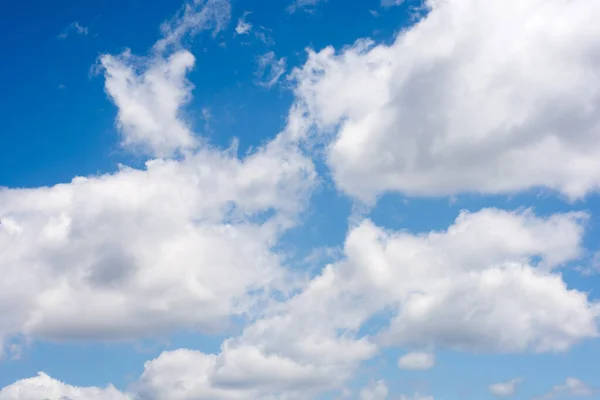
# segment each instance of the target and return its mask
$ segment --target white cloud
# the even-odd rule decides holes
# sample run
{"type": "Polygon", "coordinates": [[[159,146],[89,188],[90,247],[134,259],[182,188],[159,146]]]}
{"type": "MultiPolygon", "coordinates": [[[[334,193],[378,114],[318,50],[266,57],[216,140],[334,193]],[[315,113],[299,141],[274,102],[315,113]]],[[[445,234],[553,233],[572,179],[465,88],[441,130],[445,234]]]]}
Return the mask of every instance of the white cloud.
{"type": "Polygon", "coordinates": [[[257,68],[254,75],[256,76],[258,85],[262,86],[266,88],[270,88],[277,84],[282,75],[285,73],[286,67],[286,60],[284,56],[278,59],[273,51],[270,51],[257,58],[257,68]]]}
{"type": "Polygon", "coordinates": [[[385,400],[388,395],[388,390],[387,386],[383,380],[379,380],[367,388],[362,389],[359,395],[359,400],[385,400]]]}
{"type": "Polygon", "coordinates": [[[181,41],[187,37],[191,37],[203,31],[212,30],[213,36],[223,30],[229,24],[231,17],[231,5],[229,0],[189,0],[174,18],[162,24],[161,29],[163,36],[154,46],[154,50],[159,53],[173,48],[177,49],[181,45],[181,41]]]}
{"type": "Polygon", "coordinates": [[[176,393],[176,400],[211,398],[270,398],[285,394],[293,398],[310,398],[326,390],[342,389],[361,363],[377,354],[378,348],[372,340],[378,340],[380,345],[428,346],[491,351],[560,351],[583,339],[596,336],[598,307],[588,302],[585,294],[567,289],[559,274],[550,273],[551,269],[578,255],[582,232],[583,214],[563,214],[544,219],[536,217],[530,212],[513,213],[491,209],[472,214],[463,213],[447,231],[415,235],[386,232],[366,221],[350,231],[345,247],[345,260],[329,265],[298,294],[280,303],[272,303],[263,310],[265,315],[245,328],[241,336],[227,340],[217,356],[187,350],[180,354],[167,353],[147,365],[140,389],[143,393],[176,393]],[[359,330],[371,317],[385,309],[391,309],[391,328],[382,339],[358,335],[359,330]],[[556,244],[563,240],[571,249],[557,249],[556,244]],[[183,357],[185,366],[177,367],[179,357],[183,357]],[[539,258],[541,267],[533,265],[533,258],[539,258]],[[193,369],[196,364],[203,372],[193,369]]]}
{"type": "Polygon", "coordinates": [[[389,328],[376,336],[380,344],[425,348],[432,346],[463,350],[508,351],[563,351],[578,341],[597,336],[598,305],[589,303],[586,294],[567,288],[560,275],[549,271],[579,256],[585,214],[577,213],[559,214],[544,219],[536,217],[529,211],[511,213],[494,209],[485,209],[476,213],[463,212],[446,231],[414,235],[403,232],[387,232],[366,221],[353,228],[348,235],[344,249],[346,260],[328,266],[303,294],[308,304],[320,304],[319,311],[310,315],[310,326],[331,326],[338,329],[356,330],[376,313],[388,310],[391,320],[389,328]]]}
{"type": "Polygon", "coordinates": [[[71,183],[48,188],[0,190],[0,248],[6,249],[0,254],[0,264],[5,278],[1,281],[0,306],[3,316],[0,326],[0,333],[23,333],[38,337],[69,338],[129,338],[183,327],[211,329],[223,323],[229,315],[243,313],[250,302],[249,292],[277,286],[285,273],[279,266],[279,258],[271,250],[281,232],[293,222],[294,215],[302,206],[310,189],[312,177],[312,165],[299,154],[272,143],[267,147],[244,159],[225,153],[204,149],[180,162],[157,160],[150,161],[145,170],[125,168],[115,174],[89,178],[77,178],[71,183]],[[273,216],[254,221],[260,214],[272,210],[273,216]]]}
{"type": "Polygon", "coordinates": [[[287,8],[288,13],[293,13],[297,11],[301,11],[312,12],[317,4],[328,0],[294,0],[292,4],[290,4],[287,8]]]}
{"type": "Polygon", "coordinates": [[[169,156],[178,150],[192,149],[198,145],[198,140],[193,134],[189,126],[181,117],[181,109],[191,98],[192,85],[186,78],[187,72],[193,67],[195,60],[194,56],[186,50],[182,50],[166,58],[158,57],[150,60],[141,73],[136,67],[137,58],[126,52],[119,56],[103,55],[100,59],[105,78],[106,91],[118,108],[117,124],[123,137],[123,145],[130,148],[138,148],[159,156],[169,156]]]}
{"type": "Polygon", "coordinates": [[[509,397],[515,395],[518,386],[523,382],[523,378],[517,378],[504,382],[496,383],[489,386],[489,391],[494,395],[500,397],[509,397]]]}
{"type": "Polygon", "coordinates": [[[0,400],[38,400],[42,399],[47,400],[132,400],[132,398],[120,392],[111,385],[105,388],[89,387],[76,387],[68,385],[54,379],[43,373],[39,373],[37,377],[21,380],[13,384],[0,389],[0,400]]]}
{"type": "Polygon", "coordinates": [[[65,39],[71,35],[73,33],[79,35],[87,36],[89,32],[89,28],[80,24],[79,22],[73,22],[66,27],[61,34],[57,35],[59,39],[65,39]]]}
{"type": "Polygon", "coordinates": [[[246,21],[246,17],[250,14],[249,12],[245,12],[242,17],[239,18],[235,30],[235,32],[239,35],[249,34],[252,28],[252,24],[246,21]]]}
{"type": "Polygon", "coordinates": [[[162,25],[163,37],[153,46],[154,52],[148,57],[137,57],[126,51],[117,56],[105,54],[99,58],[99,70],[104,74],[106,92],[118,108],[117,124],[123,137],[122,144],[130,149],[140,150],[159,157],[169,157],[176,153],[192,150],[198,147],[200,139],[193,134],[189,125],[182,116],[183,108],[191,99],[194,87],[185,76],[194,66],[195,58],[190,52],[181,48],[181,41],[187,36],[192,36],[202,31],[211,29],[215,32],[222,30],[230,20],[231,6],[228,0],[195,0],[185,5],[176,17],[162,25]]]}
{"type": "Polygon", "coordinates": [[[396,6],[400,5],[404,3],[404,0],[381,0],[381,6],[384,7],[389,7],[396,6]]]}
{"type": "MultiPolygon", "coordinates": [[[[212,332],[226,327],[231,316],[251,316],[256,305],[266,300],[273,291],[288,290],[288,272],[281,265],[281,258],[273,249],[283,232],[294,225],[309,196],[315,180],[312,162],[302,154],[295,143],[279,136],[242,158],[238,157],[236,147],[224,150],[214,148],[195,136],[179,115],[179,110],[192,94],[185,76],[195,58],[183,49],[170,54],[154,54],[140,72],[137,58],[128,53],[117,57],[108,55],[100,57],[106,80],[106,89],[118,108],[117,123],[128,145],[146,145],[154,154],[168,156],[176,150],[186,150],[176,159],[151,159],[141,170],[122,166],[117,173],[74,179],[69,183],[30,189],[0,188],[0,266],[4,278],[0,281],[0,349],[12,338],[67,340],[71,339],[118,340],[160,335],[182,328],[212,332]]],[[[167,37],[178,37],[199,27],[193,24],[219,13],[219,1],[196,2],[188,5],[177,23],[163,29],[167,37]]]]}
{"type": "MultiPolygon", "coordinates": [[[[256,319],[245,328],[241,335],[225,340],[218,355],[183,349],[165,353],[148,363],[133,393],[152,400],[247,399],[310,399],[325,391],[343,389],[362,361],[375,357],[381,346],[447,347],[468,350],[503,351],[560,351],[583,339],[597,336],[598,306],[589,303],[585,294],[567,289],[560,276],[550,271],[563,263],[578,256],[585,216],[577,213],[559,214],[543,219],[527,211],[517,213],[489,209],[474,213],[464,213],[445,231],[412,235],[405,232],[387,232],[366,221],[351,229],[344,248],[344,259],[328,266],[296,294],[286,300],[266,302],[252,314],[256,319]],[[388,309],[391,326],[384,335],[360,336],[361,328],[372,316],[388,309]]],[[[198,310],[198,304],[188,303],[165,311],[170,317],[177,310],[198,310]]],[[[217,290],[223,278],[205,280],[208,289],[217,290]]],[[[51,229],[40,229],[60,238],[61,224],[56,222],[51,229]]],[[[30,229],[11,229],[11,235],[22,235],[30,229]]],[[[149,312],[142,308],[127,318],[145,315],[149,312]]],[[[53,204],[54,195],[43,197],[46,202],[53,204]]],[[[159,295],[162,304],[168,304],[169,297],[159,295]]],[[[89,283],[76,283],[89,291],[89,283]]],[[[178,280],[174,287],[187,287],[178,280]]],[[[250,240],[250,236],[240,236],[241,241],[250,240]]],[[[177,204],[167,209],[182,209],[177,204]]],[[[25,197],[21,203],[32,203],[25,197]]],[[[157,275],[162,282],[166,275],[157,275]]],[[[235,276],[227,270],[227,277],[235,276]]]]}
{"type": "Polygon", "coordinates": [[[583,397],[590,396],[596,392],[593,389],[585,383],[578,379],[572,377],[568,377],[564,384],[554,386],[548,393],[538,398],[539,400],[545,399],[549,399],[565,397],[569,398],[574,397],[583,397]]]}
{"type": "Polygon", "coordinates": [[[400,369],[419,370],[427,370],[432,368],[435,364],[435,355],[431,353],[425,352],[411,352],[399,358],[398,362],[398,366],[400,369]]]}
{"type": "MultiPolygon", "coordinates": [[[[142,169],[123,167],[116,173],[76,179],[69,183],[35,189],[0,189],[0,349],[15,339],[88,340],[135,339],[184,328],[209,332],[225,327],[231,316],[240,316],[248,323],[240,334],[224,341],[217,355],[184,348],[164,353],[145,364],[143,373],[128,395],[113,388],[75,388],[43,375],[2,388],[0,400],[39,399],[42,392],[57,399],[232,400],[311,399],[326,391],[342,390],[364,361],[373,358],[386,345],[411,349],[445,348],[490,352],[563,351],[580,341],[598,336],[600,309],[586,294],[568,287],[556,269],[582,256],[582,238],[587,214],[575,212],[540,218],[530,210],[511,212],[493,209],[462,213],[447,230],[417,233],[387,231],[366,220],[352,224],[341,255],[312,279],[299,278],[284,267],[275,249],[282,234],[296,223],[315,182],[314,166],[295,143],[313,122],[323,131],[338,127],[327,157],[341,188],[365,201],[388,189],[420,194],[447,194],[462,190],[509,191],[543,184],[575,197],[594,188],[596,163],[591,125],[578,107],[588,100],[593,120],[595,86],[562,73],[561,67],[575,68],[578,77],[590,72],[592,62],[581,55],[593,45],[584,41],[574,25],[586,26],[578,2],[566,13],[563,0],[539,2],[538,22],[523,17],[537,0],[509,1],[505,8],[484,1],[430,0],[431,14],[388,47],[363,42],[335,57],[331,48],[312,55],[299,75],[298,103],[293,106],[285,132],[251,154],[239,158],[235,149],[217,150],[195,135],[180,113],[190,99],[192,86],[185,78],[195,58],[179,46],[184,38],[203,30],[221,31],[230,18],[230,2],[219,0],[195,1],[163,27],[163,37],[145,60],[128,54],[101,57],[108,93],[119,109],[117,120],[125,146],[142,147],[155,157],[142,169]],[[511,35],[507,37],[509,52],[493,58],[508,21],[524,22],[520,49],[511,35]],[[574,57],[563,60],[567,47],[546,28],[551,25],[569,40],[574,57]],[[382,330],[363,334],[369,320],[384,313],[382,330]],[[557,156],[544,147],[551,138],[566,146],[557,156]],[[566,136],[564,117],[586,132],[566,136]],[[550,168],[535,157],[551,157],[557,165],[550,168]],[[507,81],[507,90],[496,89],[496,84],[507,81]],[[421,126],[426,127],[416,139],[412,134],[421,126]],[[302,117],[307,109],[312,120],[302,117]]],[[[285,72],[285,60],[270,52],[259,59],[261,84],[272,87],[285,72]]],[[[424,369],[434,365],[433,354],[413,352],[399,359],[399,367],[424,369]]],[[[571,377],[551,392],[550,398],[564,393],[587,394],[590,388],[571,377]]],[[[381,380],[359,394],[362,399],[383,400],[389,392],[381,380]]],[[[432,396],[416,395],[399,399],[432,400],[432,396]]],[[[593,17],[600,9],[587,4],[593,17]]],[[[596,24],[587,32],[594,38],[596,24]]]]}
{"type": "Polygon", "coordinates": [[[600,3],[581,0],[512,0],[500,2],[477,0],[428,0],[429,13],[412,27],[400,33],[392,45],[377,45],[365,39],[336,53],[330,46],[319,52],[311,52],[304,67],[295,71],[299,114],[305,112],[321,134],[331,138],[327,159],[339,188],[368,203],[386,191],[397,191],[412,195],[450,195],[462,192],[509,193],[541,186],[556,190],[572,198],[579,198],[600,186],[600,80],[597,73],[600,63],[600,25],[596,22],[600,16],[600,3]]]}
{"type": "Polygon", "coordinates": [[[330,378],[335,376],[335,371],[312,364],[302,364],[280,355],[267,355],[255,346],[234,346],[230,348],[227,341],[219,355],[209,355],[196,351],[182,349],[164,353],[156,359],[146,363],[144,372],[135,388],[137,394],[147,400],[195,400],[204,399],[218,400],[241,399],[245,400],[264,399],[309,399],[332,384],[330,378]]]}

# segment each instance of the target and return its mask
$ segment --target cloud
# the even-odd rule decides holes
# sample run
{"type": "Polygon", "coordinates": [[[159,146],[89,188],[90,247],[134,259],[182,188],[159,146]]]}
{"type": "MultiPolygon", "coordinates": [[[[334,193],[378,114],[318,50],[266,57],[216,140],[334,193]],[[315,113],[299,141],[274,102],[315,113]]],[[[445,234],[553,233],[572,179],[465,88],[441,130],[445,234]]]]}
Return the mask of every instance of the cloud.
{"type": "Polygon", "coordinates": [[[42,399],[55,400],[132,400],[132,398],[122,393],[111,385],[105,388],[91,387],[77,387],[68,385],[54,379],[43,373],[39,373],[37,377],[21,380],[13,384],[0,389],[0,400],[38,400],[42,399]]]}
{"type": "MultiPolygon", "coordinates": [[[[585,255],[582,242],[588,214],[580,211],[540,217],[531,210],[506,211],[491,208],[461,213],[447,229],[414,233],[384,229],[355,212],[342,251],[327,254],[331,259],[314,278],[286,269],[284,256],[277,250],[283,235],[296,225],[316,183],[315,167],[298,140],[313,140],[311,128],[331,137],[327,158],[340,188],[366,202],[387,191],[432,195],[471,190],[493,193],[546,185],[575,198],[595,188],[596,146],[593,135],[596,84],[578,82],[594,65],[593,41],[577,30],[588,21],[576,0],[567,12],[564,0],[541,1],[535,22],[523,17],[533,10],[534,0],[510,0],[508,11],[487,1],[429,0],[430,14],[387,46],[361,41],[337,55],[331,48],[310,55],[305,67],[295,72],[298,86],[285,130],[256,150],[239,157],[235,143],[228,149],[216,148],[194,132],[182,112],[194,89],[186,77],[196,59],[183,48],[185,39],[203,30],[219,32],[230,22],[231,4],[222,0],[195,0],[162,27],[162,36],[146,58],[126,53],[99,57],[106,91],[118,109],[117,125],[126,149],[142,149],[150,158],[141,169],[123,166],[115,173],[73,178],[72,182],[30,189],[0,189],[0,348],[10,348],[19,340],[133,340],[183,329],[211,333],[224,330],[234,317],[245,324],[213,354],[191,349],[168,350],[144,364],[143,373],[125,394],[114,388],[79,388],[62,383],[42,373],[1,389],[0,400],[48,397],[76,399],[147,400],[302,400],[344,389],[362,365],[388,347],[400,347],[410,352],[397,361],[400,368],[427,369],[435,364],[433,353],[420,353],[419,349],[449,349],[477,352],[558,352],[598,335],[599,304],[590,301],[587,294],[568,287],[558,270],[585,255]],[[556,155],[547,149],[554,139],[562,146],[556,155]],[[515,39],[507,21],[520,23],[515,39]],[[498,49],[501,37],[507,40],[508,51],[498,49]],[[383,323],[371,330],[374,317],[383,323]]],[[[271,88],[286,71],[286,60],[270,52],[258,58],[258,83],[271,88]]],[[[550,396],[589,393],[589,387],[572,377],[550,391],[550,396]]],[[[383,400],[389,394],[385,382],[378,380],[358,394],[364,400],[383,400]]],[[[432,400],[431,396],[417,394],[399,399],[432,400]]],[[[600,8],[586,4],[592,18],[600,8]]],[[[594,39],[596,23],[586,31],[594,39]]]]}
{"type": "Polygon", "coordinates": [[[290,13],[295,13],[293,12],[299,11],[312,12],[317,4],[328,0],[294,0],[292,4],[291,4],[287,7],[287,11],[290,13]]]}
{"type": "Polygon", "coordinates": [[[444,231],[414,235],[403,232],[387,232],[367,220],[350,229],[344,248],[344,260],[327,266],[302,294],[303,302],[320,305],[318,314],[312,309],[309,326],[329,327],[333,331],[356,330],[373,316],[384,311],[390,320],[389,327],[373,337],[380,345],[422,348],[431,346],[471,351],[526,352],[563,351],[583,339],[597,337],[598,305],[589,303],[586,294],[567,288],[560,275],[550,271],[579,256],[585,215],[580,213],[557,214],[547,218],[536,217],[531,211],[511,212],[494,209],[485,209],[475,213],[462,212],[453,225],[444,231]]]}
{"type": "Polygon", "coordinates": [[[257,68],[255,72],[255,76],[257,80],[257,84],[266,88],[271,88],[277,83],[286,70],[286,60],[284,56],[278,59],[273,51],[270,51],[258,57],[257,64],[257,68]]]}
{"type": "Polygon", "coordinates": [[[70,24],[58,35],[59,40],[60,39],[66,39],[72,34],[82,35],[87,36],[89,32],[89,28],[82,25],[78,22],[74,22],[70,24]]]}
{"type": "Polygon", "coordinates": [[[272,302],[263,309],[264,316],[247,326],[241,335],[224,341],[219,355],[208,355],[197,351],[183,350],[181,354],[167,352],[147,365],[139,386],[141,393],[157,393],[157,400],[169,395],[178,400],[210,398],[261,399],[287,395],[291,398],[311,398],[325,391],[342,389],[362,362],[375,356],[383,345],[430,346],[480,351],[561,351],[578,341],[597,335],[598,308],[587,301],[585,294],[566,288],[560,276],[548,271],[580,253],[582,214],[558,214],[546,219],[536,217],[529,212],[514,213],[490,209],[471,214],[463,213],[447,231],[413,235],[383,231],[367,221],[351,229],[348,235],[342,260],[329,265],[294,296],[280,302],[272,302]],[[358,334],[371,317],[389,309],[390,328],[384,335],[362,336],[358,334]],[[571,250],[556,249],[556,242],[570,243],[571,250]],[[542,260],[535,266],[533,258],[542,260]]]}
{"type": "Polygon", "coordinates": [[[595,22],[600,16],[600,3],[589,4],[586,0],[512,0],[499,3],[480,0],[428,0],[429,13],[413,26],[401,32],[390,46],[364,39],[337,52],[330,46],[318,52],[310,51],[307,63],[295,71],[297,110],[319,134],[328,139],[327,160],[339,189],[363,201],[372,202],[381,194],[392,191],[413,195],[440,196],[465,192],[508,193],[543,187],[558,191],[572,199],[580,198],[600,186],[600,141],[597,127],[600,122],[600,81],[597,76],[600,59],[600,26],[595,22]]]}
{"type": "MultiPolygon", "coordinates": [[[[486,208],[476,213],[463,212],[447,230],[414,234],[384,231],[367,220],[350,229],[345,245],[343,258],[325,267],[323,271],[290,296],[263,302],[249,316],[253,318],[240,335],[224,341],[217,355],[186,349],[165,352],[145,365],[144,372],[133,388],[132,395],[153,400],[234,399],[311,398],[326,391],[342,389],[362,362],[375,356],[385,346],[441,347],[477,351],[561,351],[584,339],[597,336],[598,306],[589,303],[585,294],[568,288],[553,269],[578,256],[585,216],[579,213],[558,214],[545,218],[536,217],[530,211],[510,212],[486,208]],[[359,334],[368,320],[388,309],[389,328],[373,335],[359,334]]],[[[219,290],[221,281],[231,285],[229,280],[219,277],[190,282],[189,275],[170,272],[169,276],[156,274],[157,280],[169,286],[174,277],[184,276],[173,284],[182,300],[181,288],[206,283],[205,290],[219,290]]],[[[142,308],[122,319],[111,316],[110,324],[126,323],[150,312],[160,316],[153,304],[168,304],[169,297],[153,291],[154,297],[142,299],[140,303],[152,308],[142,308]]],[[[177,310],[198,310],[202,303],[185,303],[161,309],[172,319],[177,310]]],[[[21,235],[29,230],[16,223],[8,224],[13,235],[21,235]]],[[[55,295],[47,298],[75,298],[89,309],[90,302],[85,298],[55,295]]],[[[87,282],[78,282],[74,286],[94,294],[87,282]]],[[[72,320],[85,324],[84,314],[71,313],[72,320]]],[[[222,273],[231,278],[245,269],[227,270],[222,273]]],[[[41,229],[59,235],[60,227],[41,229]]],[[[58,195],[43,197],[50,206],[58,195]]],[[[181,258],[195,260],[199,257],[183,253],[181,258]]],[[[240,236],[241,244],[257,235],[240,236]]],[[[57,310],[69,309],[67,304],[55,304],[57,310]]],[[[199,314],[219,306],[208,304],[199,314]]],[[[204,271],[195,261],[194,273],[204,271]]],[[[180,210],[181,206],[177,204],[165,208],[180,210]]],[[[32,204],[26,197],[21,203],[32,204]]],[[[119,291],[121,299],[128,292],[119,291]]],[[[100,223],[99,232],[107,229],[100,223]]],[[[103,316],[94,310],[95,318],[103,316]]],[[[265,274],[272,277],[274,269],[265,274]]]]}
{"type": "Polygon", "coordinates": [[[371,385],[370,387],[362,389],[359,395],[359,400],[383,400],[387,399],[388,394],[388,390],[387,386],[383,380],[379,380],[371,385]]]}
{"type": "Polygon", "coordinates": [[[245,12],[242,17],[239,18],[235,30],[235,32],[239,35],[249,34],[252,28],[252,24],[246,21],[246,17],[250,14],[249,12],[245,12]]]}
{"type": "Polygon", "coordinates": [[[231,6],[228,0],[195,0],[186,4],[176,16],[161,26],[163,37],[154,44],[152,53],[147,57],[134,56],[128,50],[117,56],[106,54],[100,56],[97,70],[104,75],[106,92],[118,108],[117,124],[123,137],[123,145],[131,149],[136,149],[160,157],[168,157],[178,152],[193,150],[199,146],[199,139],[194,134],[182,114],[182,109],[191,99],[194,86],[188,81],[186,75],[194,66],[195,58],[189,51],[182,49],[182,40],[206,30],[211,30],[215,33],[223,29],[230,20],[231,6]]]}
{"type": "Polygon", "coordinates": [[[138,59],[128,52],[118,56],[106,55],[100,56],[100,64],[104,73],[106,92],[118,108],[117,123],[123,138],[123,146],[137,148],[158,156],[169,156],[179,150],[189,150],[198,146],[198,140],[193,134],[189,126],[181,117],[181,109],[191,98],[192,85],[186,78],[187,72],[193,67],[195,60],[194,56],[186,50],[181,50],[166,58],[158,57],[146,62],[141,73],[136,65],[138,59]]]}
{"type": "Polygon", "coordinates": [[[429,395],[425,395],[419,394],[418,393],[411,396],[405,395],[400,395],[399,400],[434,400],[434,397],[429,395]]]}
{"type": "MultiPolygon", "coordinates": [[[[3,273],[0,288],[0,350],[13,337],[47,340],[129,340],[166,334],[179,329],[212,332],[226,328],[232,316],[252,318],[255,307],[275,293],[288,291],[291,273],[282,266],[283,259],[273,250],[282,234],[296,224],[315,183],[313,162],[301,152],[296,143],[281,135],[240,158],[235,145],[228,149],[217,149],[195,135],[180,115],[180,109],[190,98],[192,90],[185,73],[193,66],[194,57],[184,49],[140,58],[127,53],[118,56],[104,55],[99,59],[105,75],[106,90],[118,109],[117,124],[127,146],[145,146],[151,154],[162,158],[151,158],[139,169],[123,166],[115,173],[75,178],[69,183],[30,189],[0,189],[0,268],[3,273]]],[[[202,21],[218,11],[198,7],[217,7],[220,1],[197,2],[187,6],[176,27],[172,22],[164,31],[167,37],[181,36],[184,31],[199,29],[191,21],[202,21]]]]}
{"type": "MultiPolygon", "coordinates": [[[[274,39],[271,36],[271,30],[261,26],[256,27],[251,23],[246,20],[247,16],[252,12],[245,12],[238,20],[235,30],[235,35],[239,35],[244,36],[245,34],[249,38],[251,34],[260,42],[267,46],[273,46],[275,43],[274,39]]],[[[243,44],[247,45],[251,44],[250,39],[248,39],[248,42],[243,42],[243,44]]]]}
{"type": "Polygon", "coordinates": [[[398,366],[400,369],[417,370],[427,370],[432,368],[435,364],[435,355],[431,353],[421,352],[413,352],[405,355],[399,358],[398,362],[398,366]]]}
{"type": "Polygon", "coordinates": [[[212,30],[214,36],[221,31],[228,25],[231,18],[231,5],[229,0],[189,0],[175,17],[161,25],[161,31],[163,36],[154,46],[154,51],[161,52],[180,47],[181,41],[187,37],[191,37],[203,31],[212,30]]]}
{"type": "Polygon", "coordinates": [[[523,378],[517,378],[504,382],[502,382],[493,384],[488,387],[489,391],[494,395],[498,397],[509,397],[515,395],[518,386],[523,382],[523,378]]]}
{"type": "Polygon", "coordinates": [[[153,160],[142,170],[124,168],[116,174],[74,179],[72,183],[37,189],[5,189],[0,192],[0,247],[4,248],[0,260],[5,278],[1,283],[0,306],[3,316],[0,333],[22,333],[36,337],[61,339],[76,338],[111,339],[130,338],[183,327],[210,330],[222,324],[229,315],[244,313],[251,300],[250,292],[271,287],[284,277],[279,258],[270,250],[281,233],[291,222],[311,189],[312,165],[300,155],[274,143],[243,159],[217,151],[201,150],[182,161],[153,160]],[[272,210],[273,216],[253,221],[260,214],[272,210]]]}
{"type": "Polygon", "coordinates": [[[389,7],[396,6],[400,5],[404,3],[404,0],[381,0],[381,6],[384,7],[389,7]]]}
{"type": "Polygon", "coordinates": [[[544,399],[549,399],[565,397],[571,398],[572,397],[586,397],[591,395],[597,392],[589,386],[580,380],[572,377],[568,377],[564,384],[554,386],[549,392],[542,396],[537,398],[541,400],[544,399]]]}
{"type": "Polygon", "coordinates": [[[335,376],[335,371],[316,365],[296,362],[282,355],[266,355],[258,347],[250,346],[230,347],[227,342],[219,355],[209,355],[196,351],[182,349],[164,353],[153,361],[146,363],[144,372],[135,388],[137,394],[145,399],[154,400],[162,399],[183,400],[209,399],[213,400],[246,399],[270,399],[275,398],[298,399],[308,399],[331,386],[330,378],[335,376]]]}

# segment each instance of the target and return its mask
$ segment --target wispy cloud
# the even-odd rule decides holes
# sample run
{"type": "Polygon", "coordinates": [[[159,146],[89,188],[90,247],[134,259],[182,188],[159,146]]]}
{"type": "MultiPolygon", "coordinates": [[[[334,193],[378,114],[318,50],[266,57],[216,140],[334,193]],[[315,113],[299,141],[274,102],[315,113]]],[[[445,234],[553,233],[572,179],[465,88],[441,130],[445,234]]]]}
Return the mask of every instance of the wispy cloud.
{"type": "Polygon", "coordinates": [[[328,0],[293,0],[295,1],[286,8],[289,13],[293,13],[297,11],[303,11],[310,12],[314,11],[314,7],[319,3],[327,1],[328,0]]]}
{"type": "Polygon", "coordinates": [[[563,384],[554,386],[549,392],[544,395],[537,398],[537,400],[547,400],[556,398],[569,397],[567,398],[576,397],[585,397],[590,396],[598,392],[592,388],[582,381],[578,379],[572,377],[568,377],[563,384]]]}
{"type": "Polygon", "coordinates": [[[400,5],[404,3],[404,0],[381,0],[381,6],[384,7],[389,7],[396,6],[400,5]]]}
{"type": "Polygon", "coordinates": [[[87,36],[89,32],[89,28],[80,24],[79,22],[75,21],[68,25],[58,36],[59,39],[65,39],[69,37],[70,35],[74,34],[87,36]]]}
{"type": "Polygon", "coordinates": [[[185,38],[193,36],[202,31],[208,30],[212,30],[214,36],[224,29],[229,24],[231,17],[231,5],[229,0],[194,0],[185,4],[180,10],[175,17],[170,20],[163,23],[160,28],[164,37],[155,43],[154,48],[156,51],[161,52],[173,47],[178,47],[185,38]]]}
{"type": "Polygon", "coordinates": [[[523,378],[516,378],[505,382],[501,382],[493,384],[488,387],[489,391],[495,396],[500,397],[508,397],[512,396],[516,393],[518,385],[523,382],[523,378]]]}
{"type": "Polygon", "coordinates": [[[246,17],[251,13],[249,12],[244,12],[244,14],[238,20],[238,22],[235,29],[236,34],[240,35],[249,34],[252,29],[252,25],[251,23],[246,21],[246,17]]]}
{"type": "Polygon", "coordinates": [[[274,52],[270,51],[258,57],[257,64],[257,68],[255,72],[256,81],[258,85],[266,88],[270,88],[274,86],[285,72],[287,65],[285,57],[277,58],[274,52]]]}

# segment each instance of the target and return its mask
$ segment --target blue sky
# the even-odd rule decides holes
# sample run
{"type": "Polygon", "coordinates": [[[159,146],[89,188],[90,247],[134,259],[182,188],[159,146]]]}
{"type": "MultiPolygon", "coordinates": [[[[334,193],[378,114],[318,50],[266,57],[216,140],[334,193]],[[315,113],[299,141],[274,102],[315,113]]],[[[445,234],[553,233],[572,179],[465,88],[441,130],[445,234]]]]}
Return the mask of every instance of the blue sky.
{"type": "Polygon", "coordinates": [[[0,400],[183,400],[308,399],[411,400],[600,398],[598,322],[600,318],[600,156],[600,61],[600,5],[584,0],[429,0],[381,1],[299,0],[295,1],[207,0],[141,2],[137,1],[64,1],[10,4],[0,16],[3,83],[0,176],[0,400]]]}

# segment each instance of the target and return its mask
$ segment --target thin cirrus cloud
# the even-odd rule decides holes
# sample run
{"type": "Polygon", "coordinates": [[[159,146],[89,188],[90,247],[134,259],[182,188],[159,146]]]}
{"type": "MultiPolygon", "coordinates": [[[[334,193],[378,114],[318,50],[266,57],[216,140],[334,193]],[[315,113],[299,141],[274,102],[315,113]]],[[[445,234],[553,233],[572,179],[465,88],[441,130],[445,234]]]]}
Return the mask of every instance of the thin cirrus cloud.
{"type": "Polygon", "coordinates": [[[548,393],[536,398],[536,400],[544,400],[560,398],[589,397],[598,392],[584,382],[574,377],[568,377],[563,384],[553,386],[548,393]]]}
{"type": "MultiPolygon", "coordinates": [[[[315,276],[307,277],[286,268],[286,258],[276,249],[284,234],[297,225],[319,180],[307,143],[327,137],[327,160],[339,189],[367,204],[388,191],[424,195],[445,195],[465,192],[506,193],[544,185],[574,199],[594,190],[600,178],[597,156],[595,59],[598,5],[562,0],[510,0],[501,7],[492,2],[428,1],[429,14],[387,46],[362,40],[338,53],[332,48],[310,53],[306,63],[294,71],[296,98],[282,131],[258,149],[240,158],[236,147],[217,149],[193,131],[183,112],[194,87],[187,77],[196,59],[185,47],[185,39],[201,32],[221,32],[231,21],[231,5],[225,0],[192,1],[162,27],[162,35],[145,58],[129,53],[101,55],[99,63],[107,94],[118,110],[116,120],[124,148],[149,155],[144,168],[121,167],[116,173],[76,178],[68,183],[42,188],[0,190],[0,316],[1,349],[18,340],[109,341],[161,336],[182,328],[206,333],[223,332],[233,316],[246,322],[239,332],[229,335],[214,354],[187,348],[166,351],[144,364],[142,374],[124,392],[113,387],[75,387],[42,373],[0,389],[0,400],[38,400],[41,396],[79,400],[231,400],[313,399],[325,393],[343,392],[364,363],[392,347],[408,352],[397,361],[400,368],[425,370],[435,365],[434,355],[421,349],[500,353],[563,353],[582,341],[598,337],[599,304],[582,291],[567,287],[559,269],[585,256],[584,237],[590,214],[580,210],[540,216],[530,209],[462,211],[448,228],[415,232],[386,229],[365,218],[350,224],[341,250],[315,276]],[[368,335],[363,327],[385,312],[385,327],[368,335]],[[535,10],[536,24],[527,24],[535,10]]],[[[285,60],[268,52],[258,63],[272,69],[260,75],[265,86],[272,87],[285,72],[285,60]]],[[[545,396],[588,395],[590,387],[571,377],[545,396]]],[[[374,381],[357,394],[361,399],[384,400],[390,390],[384,381],[374,381]]],[[[513,380],[488,387],[494,394],[509,395],[518,385],[513,380]]],[[[417,394],[399,399],[433,399],[431,395],[417,394]]]]}
{"type": "Polygon", "coordinates": [[[75,21],[67,26],[57,37],[60,39],[65,39],[69,37],[69,36],[73,34],[87,36],[89,32],[89,28],[85,26],[80,24],[79,22],[75,21]]]}
{"type": "Polygon", "coordinates": [[[286,58],[284,57],[278,58],[273,51],[270,51],[258,57],[255,73],[256,81],[259,86],[269,89],[276,85],[284,74],[286,70],[287,66],[286,58]]]}
{"type": "Polygon", "coordinates": [[[318,4],[328,0],[294,0],[287,8],[287,13],[294,13],[300,11],[308,12],[312,12],[318,4]]]}

